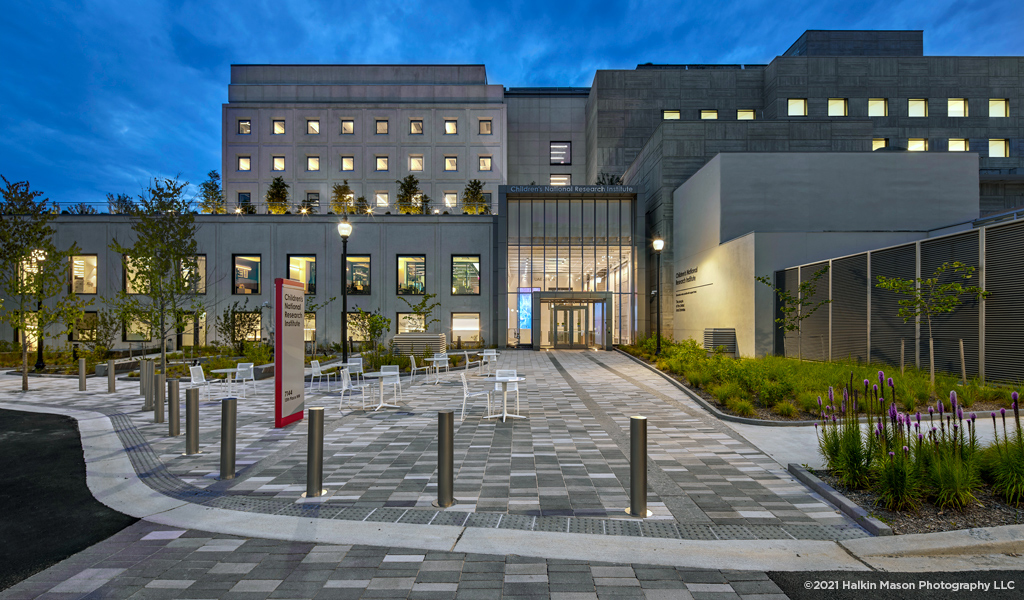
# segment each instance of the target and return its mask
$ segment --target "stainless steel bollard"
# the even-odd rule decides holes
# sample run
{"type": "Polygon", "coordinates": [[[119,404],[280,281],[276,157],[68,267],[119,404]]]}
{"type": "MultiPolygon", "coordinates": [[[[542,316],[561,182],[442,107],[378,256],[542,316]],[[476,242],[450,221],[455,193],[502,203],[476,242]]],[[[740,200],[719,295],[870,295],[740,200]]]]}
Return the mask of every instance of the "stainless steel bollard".
{"type": "Polygon", "coordinates": [[[178,379],[167,380],[168,423],[168,436],[175,437],[180,435],[180,406],[179,383],[178,379]]]}
{"type": "Polygon", "coordinates": [[[193,388],[186,391],[186,447],[185,454],[190,455],[199,454],[199,388],[193,388]]]}
{"type": "Polygon", "coordinates": [[[438,498],[434,506],[441,508],[446,508],[455,504],[453,489],[453,461],[454,439],[454,411],[438,411],[438,498]]]}
{"type": "Polygon", "coordinates": [[[221,426],[220,480],[234,479],[235,475],[236,426],[237,404],[237,398],[223,398],[221,402],[222,407],[221,426]]]}
{"type": "Polygon", "coordinates": [[[633,516],[644,518],[650,514],[647,508],[647,418],[642,416],[632,416],[630,420],[630,500],[631,506],[626,511],[633,516]]]}
{"type": "Polygon", "coordinates": [[[139,393],[140,396],[145,396],[145,392],[146,372],[146,362],[140,358],[139,363],[139,380],[140,384],[139,393]]]}
{"type": "Polygon", "coordinates": [[[154,423],[164,423],[164,409],[165,381],[166,377],[164,373],[160,373],[154,377],[155,384],[154,387],[154,423]]]}
{"type": "Polygon", "coordinates": [[[86,368],[86,359],[80,358],[78,362],[79,391],[87,391],[86,368]]]}
{"type": "Polygon", "coordinates": [[[309,498],[320,497],[325,491],[322,486],[323,478],[323,449],[324,427],[324,407],[310,407],[308,411],[308,430],[306,490],[304,497],[309,498]]]}
{"type": "Polygon", "coordinates": [[[116,376],[115,361],[112,359],[107,361],[107,371],[108,389],[108,393],[116,393],[116,376]]]}
{"type": "Polygon", "coordinates": [[[145,364],[144,405],[143,410],[150,411],[154,409],[154,398],[153,381],[155,373],[154,363],[151,361],[146,361],[145,364]]]}

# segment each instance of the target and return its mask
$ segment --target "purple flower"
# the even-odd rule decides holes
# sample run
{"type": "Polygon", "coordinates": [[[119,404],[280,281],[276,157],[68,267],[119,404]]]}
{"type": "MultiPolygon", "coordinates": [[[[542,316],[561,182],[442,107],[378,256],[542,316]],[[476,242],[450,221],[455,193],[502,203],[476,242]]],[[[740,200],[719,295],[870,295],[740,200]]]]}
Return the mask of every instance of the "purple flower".
{"type": "Polygon", "coordinates": [[[888,453],[890,457],[894,457],[895,455],[896,454],[892,451],[891,451],[888,453]]]}
{"type": "Polygon", "coordinates": [[[923,440],[923,435],[922,433],[918,433],[918,440],[921,441],[923,440]]]}
{"type": "Polygon", "coordinates": [[[887,384],[890,388],[894,388],[894,381],[892,377],[889,377],[887,380],[887,384]]]}
{"type": "Polygon", "coordinates": [[[937,401],[937,410],[941,416],[944,412],[944,408],[943,404],[941,400],[937,401]]]}
{"type": "Polygon", "coordinates": [[[970,413],[969,418],[972,422],[977,419],[976,413],[972,413],[974,412],[970,413]]]}
{"type": "Polygon", "coordinates": [[[834,392],[832,387],[830,386],[828,389],[828,396],[830,403],[834,402],[834,392]]]}
{"type": "Polygon", "coordinates": [[[832,420],[834,424],[837,420],[836,416],[834,415],[833,414],[832,419],[832,420]]]}
{"type": "Polygon", "coordinates": [[[909,453],[909,448],[907,446],[903,446],[903,450],[905,454],[908,453],[909,453]]]}
{"type": "Polygon", "coordinates": [[[957,415],[958,419],[962,420],[963,418],[963,411],[962,407],[957,407],[957,415]]]}
{"type": "Polygon", "coordinates": [[[819,395],[817,398],[817,399],[819,407],[823,406],[822,405],[822,399],[819,395]]]}
{"type": "Polygon", "coordinates": [[[864,379],[863,382],[866,389],[869,386],[870,382],[868,379],[864,379]]]}
{"type": "Polygon", "coordinates": [[[885,377],[884,372],[880,370],[879,372],[878,370],[878,378],[880,383],[884,382],[885,377]]]}
{"type": "Polygon", "coordinates": [[[921,421],[921,412],[919,411],[917,411],[915,416],[918,423],[922,422],[921,421]]]}
{"type": "Polygon", "coordinates": [[[878,389],[878,385],[873,385],[872,388],[873,391],[877,393],[879,388],[878,389]]]}
{"type": "Polygon", "coordinates": [[[1005,408],[1001,408],[1000,411],[1000,415],[1005,418],[1006,410],[1005,408]]]}
{"type": "Polygon", "coordinates": [[[932,415],[934,413],[934,409],[932,407],[928,407],[928,411],[929,415],[932,415]]]}
{"type": "Polygon", "coordinates": [[[1014,403],[1018,402],[1019,396],[1018,392],[1015,391],[1011,393],[1011,398],[1014,403]]]}

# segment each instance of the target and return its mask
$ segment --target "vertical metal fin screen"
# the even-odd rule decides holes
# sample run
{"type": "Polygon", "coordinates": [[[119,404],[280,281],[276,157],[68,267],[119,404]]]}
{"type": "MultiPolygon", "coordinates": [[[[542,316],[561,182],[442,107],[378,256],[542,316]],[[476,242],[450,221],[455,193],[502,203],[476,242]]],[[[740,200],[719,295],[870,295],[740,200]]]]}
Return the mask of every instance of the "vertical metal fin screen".
{"type": "MultiPolygon", "coordinates": [[[[966,295],[961,298],[963,303],[952,313],[934,316],[932,320],[936,370],[959,374],[961,368],[959,348],[959,340],[963,338],[967,376],[978,376],[979,338],[979,301],[966,295]]],[[[921,242],[921,279],[929,279],[943,263],[949,263],[949,267],[939,280],[938,285],[954,281],[963,281],[953,272],[952,263],[958,261],[976,269],[979,265],[979,232],[975,230],[963,234],[921,242]]],[[[929,367],[928,341],[929,333],[926,319],[922,315],[921,322],[920,365],[923,370],[929,367]]],[[[980,285],[980,274],[976,270],[974,276],[964,285],[980,285]]]]}
{"type": "Polygon", "coordinates": [[[911,244],[872,253],[871,258],[871,350],[869,360],[884,362],[895,365],[899,364],[901,339],[905,340],[907,362],[912,364],[915,350],[915,324],[913,320],[907,323],[897,314],[900,308],[898,302],[902,296],[877,288],[878,275],[913,279],[916,275],[916,247],[911,244]]]}
{"type": "MultiPolygon", "coordinates": [[[[829,304],[823,304],[807,318],[801,321],[802,339],[802,354],[805,359],[822,361],[828,360],[829,344],[829,304]]],[[[828,300],[830,291],[829,282],[828,261],[801,267],[801,282],[806,282],[811,280],[817,272],[824,269],[824,273],[818,278],[813,296],[809,298],[810,305],[806,307],[809,312],[822,301],[828,300]]]]}
{"type": "Polygon", "coordinates": [[[990,294],[985,301],[985,379],[1001,381],[1018,382],[1024,378],[1024,223],[1018,222],[1013,224],[989,227],[986,231],[985,250],[985,288],[990,294]]]}
{"type": "Polygon", "coordinates": [[[832,360],[851,359],[861,363],[867,361],[867,264],[867,254],[863,254],[832,261],[832,301],[831,305],[832,325],[832,360]]]}
{"type": "MultiPolygon", "coordinates": [[[[782,328],[782,334],[784,338],[784,344],[785,356],[789,357],[796,358],[800,355],[799,348],[799,335],[797,331],[787,332],[782,328]]],[[[791,293],[795,297],[799,289],[799,268],[788,269],[783,272],[781,288],[791,293]]],[[[776,303],[780,302],[776,296],[776,303]]]]}

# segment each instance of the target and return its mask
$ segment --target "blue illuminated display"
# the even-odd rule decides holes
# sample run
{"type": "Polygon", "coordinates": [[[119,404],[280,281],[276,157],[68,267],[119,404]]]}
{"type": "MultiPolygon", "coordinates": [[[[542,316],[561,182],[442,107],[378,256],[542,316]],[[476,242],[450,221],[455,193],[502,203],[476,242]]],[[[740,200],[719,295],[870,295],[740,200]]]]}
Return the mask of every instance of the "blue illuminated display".
{"type": "Polygon", "coordinates": [[[518,304],[519,326],[520,329],[532,329],[532,292],[520,292],[518,296],[518,304]]]}

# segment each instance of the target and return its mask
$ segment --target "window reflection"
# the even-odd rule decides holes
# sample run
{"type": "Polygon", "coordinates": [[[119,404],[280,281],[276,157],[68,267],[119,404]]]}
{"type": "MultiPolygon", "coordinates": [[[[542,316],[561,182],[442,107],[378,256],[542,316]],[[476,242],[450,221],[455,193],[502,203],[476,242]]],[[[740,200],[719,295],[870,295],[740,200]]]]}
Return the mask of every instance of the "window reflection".
{"type": "Polygon", "coordinates": [[[420,255],[416,256],[398,256],[398,267],[397,294],[402,295],[418,295],[425,294],[425,256],[420,255]]]}
{"type": "Polygon", "coordinates": [[[350,295],[369,295],[371,292],[370,280],[371,270],[371,260],[370,256],[356,256],[348,255],[347,260],[346,278],[347,292],[350,295]]]}

